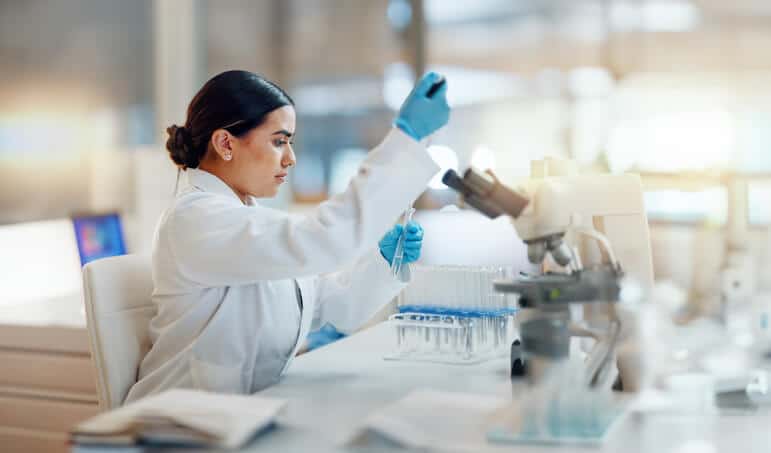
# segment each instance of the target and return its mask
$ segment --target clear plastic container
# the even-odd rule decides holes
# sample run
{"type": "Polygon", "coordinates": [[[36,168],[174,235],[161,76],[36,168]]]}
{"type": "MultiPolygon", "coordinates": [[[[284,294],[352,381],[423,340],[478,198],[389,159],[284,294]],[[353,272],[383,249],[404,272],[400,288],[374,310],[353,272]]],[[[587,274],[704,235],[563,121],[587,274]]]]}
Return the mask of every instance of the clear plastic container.
{"type": "Polygon", "coordinates": [[[411,283],[402,293],[399,300],[399,312],[388,319],[396,331],[396,349],[386,359],[428,361],[447,363],[474,363],[509,354],[511,343],[515,337],[513,320],[516,309],[509,306],[507,295],[493,292],[493,280],[510,277],[510,270],[502,267],[456,266],[413,266],[411,283]]]}
{"type": "Polygon", "coordinates": [[[493,315],[471,314],[467,316],[444,314],[433,314],[410,312],[393,314],[389,319],[396,332],[396,348],[393,354],[388,355],[386,359],[429,361],[445,363],[476,363],[506,354],[513,339],[513,313],[503,312],[493,315]]]}
{"type": "Polygon", "coordinates": [[[476,310],[485,311],[505,309],[511,309],[514,305],[510,297],[505,294],[495,292],[493,286],[495,280],[513,277],[511,268],[499,266],[470,266],[440,265],[436,266],[412,265],[410,283],[400,296],[399,301],[400,311],[422,312],[433,307],[448,310],[476,310]]]}

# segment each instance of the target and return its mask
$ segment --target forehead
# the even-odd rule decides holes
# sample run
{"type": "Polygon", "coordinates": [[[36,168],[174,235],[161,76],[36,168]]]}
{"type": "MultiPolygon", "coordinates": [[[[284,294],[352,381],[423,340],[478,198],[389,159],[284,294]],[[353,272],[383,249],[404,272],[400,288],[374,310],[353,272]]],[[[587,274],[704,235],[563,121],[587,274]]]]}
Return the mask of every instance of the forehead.
{"type": "Polygon", "coordinates": [[[296,114],[294,108],[291,106],[284,106],[269,113],[266,117],[264,122],[261,126],[260,129],[268,130],[268,134],[282,129],[293,133],[295,129],[296,114]]]}

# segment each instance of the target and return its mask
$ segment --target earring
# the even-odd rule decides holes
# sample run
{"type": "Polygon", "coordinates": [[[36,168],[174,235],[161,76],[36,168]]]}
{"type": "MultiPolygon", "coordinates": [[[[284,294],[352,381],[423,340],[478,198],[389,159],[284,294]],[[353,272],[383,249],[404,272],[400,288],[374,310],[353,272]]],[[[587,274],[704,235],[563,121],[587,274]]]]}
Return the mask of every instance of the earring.
{"type": "Polygon", "coordinates": [[[223,158],[226,161],[230,161],[232,159],[232,155],[228,153],[229,154],[225,154],[223,158]]]}

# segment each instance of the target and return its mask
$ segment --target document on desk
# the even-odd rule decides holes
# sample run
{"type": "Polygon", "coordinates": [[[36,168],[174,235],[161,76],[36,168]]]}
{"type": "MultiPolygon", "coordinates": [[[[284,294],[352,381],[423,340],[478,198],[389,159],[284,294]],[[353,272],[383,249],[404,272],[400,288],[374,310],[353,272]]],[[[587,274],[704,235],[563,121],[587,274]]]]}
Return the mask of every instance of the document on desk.
{"type": "Polygon", "coordinates": [[[379,410],[368,416],[353,443],[366,434],[373,433],[406,447],[419,449],[449,451],[469,451],[496,450],[487,441],[487,432],[492,422],[491,417],[504,406],[512,404],[499,398],[483,395],[443,392],[419,388],[400,400],[379,410]]]}
{"type": "Polygon", "coordinates": [[[249,395],[220,394],[196,390],[174,389],[138,401],[112,411],[101,414],[77,425],[71,433],[73,443],[81,445],[130,445],[140,443],[178,444],[232,449],[243,446],[258,432],[270,426],[287,404],[286,400],[249,395]]]}

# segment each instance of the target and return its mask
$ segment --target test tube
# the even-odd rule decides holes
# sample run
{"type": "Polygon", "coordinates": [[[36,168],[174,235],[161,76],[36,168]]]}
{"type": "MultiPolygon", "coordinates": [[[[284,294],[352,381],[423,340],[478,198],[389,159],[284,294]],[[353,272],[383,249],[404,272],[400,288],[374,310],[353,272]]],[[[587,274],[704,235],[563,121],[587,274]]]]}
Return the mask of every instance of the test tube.
{"type": "Polygon", "coordinates": [[[440,268],[437,268],[432,275],[434,284],[434,288],[436,291],[436,298],[433,303],[439,305],[444,305],[448,303],[447,298],[447,291],[445,287],[445,283],[443,280],[443,275],[440,268]]]}
{"type": "Polygon", "coordinates": [[[400,299],[400,305],[421,306],[429,310],[421,318],[406,322],[397,329],[397,346],[406,352],[411,348],[411,353],[427,357],[448,356],[463,360],[469,360],[482,354],[500,352],[502,347],[508,344],[512,316],[507,310],[508,300],[505,295],[496,293],[493,289],[493,281],[504,276],[506,270],[499,266],[440,265],[432,266],[418,265],[413,268],[412,283],[400,299]],[[443,314],[442,309],[450,310],[450,314],[443,314]]]}
{"type": "Polygon", "coordinates": [[[482,283],[481,281],[482,277],[482,273],[478,271],[474,271],[475,301],[475,307],[481,307],[482,305],[481,294],[482,296],[482,283]]]}
{"type": "Polygon", "coordinates": [[[421,291],[421,285],[422,287],[421,278],[421,272],[420,268],[416,267],[412,269],[412,282],[408,287],[410,299],[411,303],[416,305],[420,304],[420,299],[419,295],[421,291]]]}
{"type": "MultiPolygon", "coordinates": [[[[454,329],[446,328],[444,330],[444,339],[445,347],[449,349],[450,342],[450,338],[451,330],[455,330],[454,329]]],[[[444,317],[443,320],[445,326],[450,325],[452,325],[452,318],[446,317],[444,317]]]]}
{"type": "Polygon", "coordinates": [[[454,331],[453,339],[453,343],[455,354],[461,354],[461,350],[462,346],[461,342],[463,331],[459,318],[455,317],[455,321],[460,327],[454,331]]]}
{"type": "Polygon", "coordinates": [[[465,354],[466,358],[470,358],[473,351],[472,340],[473,342],[473,333],[471,324],[467,318],[464,323],[465,327],[464,331],[465,335],[464,334],[465,344],[465,354]]]}
{"type": "Polygon", "coordinates": [[[494,300],[489,297],[492,292],[492,283],[491,285],[492,277],[492,272],[490,267],[487,267],[484,272],[483,294],[485,295],[486,301],[486,305],[488,309],[494,309],[494,300]]]}
{"type": "Polygon", "coordinates": [[[459,281],[461,282],[463,298],[463,303],[467,305],[471,297],[471,292],[469,282],[469,275],[467,271],[465,271],[460,273],[459,277],[459,281]]]}
{"type": "Polygon", "coordinates": [[[391,269],[393,277],[399,277],[403,261],[404,245],[407,225],[411,220],[415,210],[410,203],[410,205],[405,213],[402,224],[402,233],[398,239],[395,252],[391,264],[391,269]]]}
{"type": "Polygon", "coordinates": [[[500,332],[500,318],[496,313],[492,319],[493,343],[492,348],[497,351],[499,349],[501,341],[500,332]]]}
{"type": "Polygon", "coordinates": [[[459,305],[461,298],[458,294],[459,285],[457,281],[457,274],[451,266],[447,266],[443,274],[448,292],[449,302],[448,306],[453,309],[459,305]]]}

